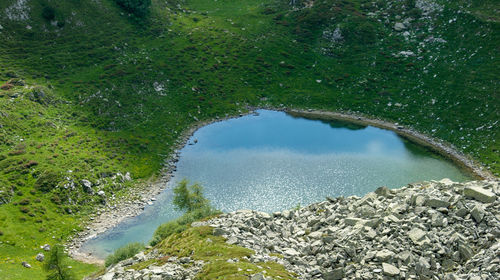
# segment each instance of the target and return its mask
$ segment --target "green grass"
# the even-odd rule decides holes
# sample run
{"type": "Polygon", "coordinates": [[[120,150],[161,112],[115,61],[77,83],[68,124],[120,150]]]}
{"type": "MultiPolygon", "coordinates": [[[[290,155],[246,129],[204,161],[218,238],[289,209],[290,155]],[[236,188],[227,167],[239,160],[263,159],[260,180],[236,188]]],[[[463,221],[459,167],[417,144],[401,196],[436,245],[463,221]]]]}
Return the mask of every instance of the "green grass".
{"type": "Polygon", "coordinates": [[[500,70],[499,54],[500,26],[496,1],[487,0],[474,2],[438,0],[444,8],[430,26],[423,20],[413,21],[411,29],[414,36],[408,40],[392,29],[397,16],[413,13],[408,1],[397,1],[390,7],[387,1],[341,0],[316,1],[312,8],[292,10],[286,0],[225,0],[153,1],[151,15],[141,22],[129,16],[111,1],[50,1],[59,25],[52,24],[42,17],[43,1],[30,1],[30,20],[26,22],[8,20],[3,13],[15,0],[0,1],[0,41],[0,87],[17,75],[27,83],[0,92],[0,202],[0,226],[0,250],[2,257],[16,259],[16,263],[0,260],[0,270],[7,271],[7,279],[20,279],[10,271],[31,273],[36,280],[44,277],[38,266],[23,272],[18,261],[33,259],[40,245],[69,238],[96,209],[111,206],[121,199],[133,199],[131,188],[140,187],[157,176],[164,160],[173,150],[182,132],[195,123],[245,111],[248,106],[311,108],[355,113],[396,122],[449,143],[478,161],[497,176],[500,171],[498,74],[500,70]],[[33,186],[40,174],[51,171],[61,177],[58,187],[48,193],[37,190],[33,186]],[[322,35],[325,30],[332,30],[341,27],[345,40],[340,44],[331,44],[322,35]],[[367,14],[382,9],[387,13],[388,22],[371,19],[367,14]],[[133,180],[129,182],[111,179],[105,174],[131,173],[133,180]],[[85,192],[81,183],[84,178],[95,184],[93,194],[85,192]],[[430,35],[447,40],[445,44],[424,42],[430,35]],[[416,53],[415,57],[394,57],[397,52],[410,50],[416,53]],[[47,97],[38,98],[31,87],[41,87],[47,97]],[[104,190],[105,197],[96,195],[97,190],[104,190]]]}
{"type": "Polygon", "coordinates": [[[254,264],[242,258],[251,256],[254,252],[248,249],[234,245],[230,245],[226,243],[224,238],[212,235],[213,230],[210,226],[189,228],[183,232],[169,236],[155,247],[164,255],[183,257],[189,256],[195,260],[203,260],[207,263],[198,275],[196,279],[248,279],[248,274],[262,273],[264,270],[266,276],[276,277],[278,276],[282,279],[295,279],[295,276],[286,271],[283,266],[273,262],[261,263],[254,264]],[[230,259],[238,259],[238,262],[230,263],[226,261],[230,259]]]}

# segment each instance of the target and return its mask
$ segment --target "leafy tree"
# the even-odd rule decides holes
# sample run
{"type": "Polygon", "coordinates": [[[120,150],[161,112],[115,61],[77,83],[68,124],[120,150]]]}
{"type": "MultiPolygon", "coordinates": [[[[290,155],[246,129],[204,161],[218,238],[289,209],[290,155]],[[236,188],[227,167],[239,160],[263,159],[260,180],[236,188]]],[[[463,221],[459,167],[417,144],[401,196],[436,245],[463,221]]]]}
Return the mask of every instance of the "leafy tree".
{"type": "Polygon", "coordinates": [[[72,280],[76,279],[75,277],[66,265],[66,261],[67,257],[62,246],[60,245],[55,245],[51,250],[47,259],[43,267],[48,274],[46,280],[72,280]]]}
{"type": "Polygon", "coordinates": [[[147,15],[149,11],[149,8],[151,4],[151,0],[115,0],[116,3],[124,9],[129,12],[139,17],[143,17],[147,15]]]}
{"type": "Polygon", "coordinates": [[[188,182],[185,178],[173,189],[174,195],[173,203],[177,210],[185,210],[189,212],[193,211],[193,210],[201,208],[208,205],[209,201],[203,196],[203,187],[196,183],[188,187],[188,182]]]}

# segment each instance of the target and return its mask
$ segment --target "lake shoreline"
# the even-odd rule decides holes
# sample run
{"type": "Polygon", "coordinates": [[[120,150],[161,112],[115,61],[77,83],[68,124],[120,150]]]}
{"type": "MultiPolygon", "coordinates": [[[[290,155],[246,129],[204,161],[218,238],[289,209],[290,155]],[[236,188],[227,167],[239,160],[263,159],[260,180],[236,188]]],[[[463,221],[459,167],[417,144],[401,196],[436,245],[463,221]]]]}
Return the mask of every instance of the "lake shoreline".
{"type": "Polygon", "coordinates": [[[368,125],[390,130],[407,139],[429,148],[445,157],[469,172],[479,178],[496,178],[488,172],[484,170],[475,162],[459,152],[454,148],[428,136],[392,123],[376,119],[366,118],[361,116],[327,111],[291,109],[281,108],[261,107],[257,108],[247,108],[248,112],[217,119],[197,122],[183,132],[174,145],[173,152],[165,159],[165,166],[157,177],[152,178],[139,186],[133,191],[140,191],[139,198],[135,201],[122,201],[112,208],[108,208],[93,220],[84,221],[82,227],[86,229],[76,234],[67,244],[69,255],[76,260],[88,263],[103,264],[104,260],[82,250],[82,245],[87,241],[96,237],[127,219],[140,215],[146,206],[153,204],[156,196],[163,192],[176,169],[176,163],[178,162],[180,150],[187,145],[189,140],[196,130],[206,125],[255,113],[255,110],[264,109],[284,112],[292,116],[321,120],[342,120],[363,125],[368,125]]]}
{"type": "Polygon", "coordinates": [[[449,144],[411,129],[405,127],[398,124],[378,119],[369,118],[357,115],[326,111],[314,110],[288,109],[290,110],[285,110],[286,113],[292,116],[316,120],[337,120],[346,121],[361,125],[368,125],[384,129],[390,130],[402,137],[416,143],[421,146],[428,148],[446,158],[450,160],[456,165],[478,179],[493,179],[497,178],[487,170],[483,168],[480,164],[457,150],[456,148],[449,144]]]}

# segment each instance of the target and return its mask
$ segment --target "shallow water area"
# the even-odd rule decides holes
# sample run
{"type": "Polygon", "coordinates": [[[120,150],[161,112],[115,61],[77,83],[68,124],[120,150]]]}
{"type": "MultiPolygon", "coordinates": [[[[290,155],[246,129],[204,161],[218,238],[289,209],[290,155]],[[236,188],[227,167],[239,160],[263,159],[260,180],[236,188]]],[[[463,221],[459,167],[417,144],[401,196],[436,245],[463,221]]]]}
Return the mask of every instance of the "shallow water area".
{"type": "Polygon", "coordinates": [[[255,114],[210,124],[197,130],[181,151],[177,169],[167,187],[154,204],[146,208],[143,214],[128,220],[98,237],[85,243],[82,251],[90,252],[99,257],[103,257],[125,244],[136,241],[148,243],[158,225],[182,215],[172,207],[172,189],[178,181],[187,178],[192,182],[199,182],[204,188],[205,195],[215,207],[225,212],[241,209],[251,209],[269,212],[282,210],[323,200],[327,197],[356,195],[361,196],[381,186],[399,187],[408,183],[426,180],[449,178],[455,181],[463,181],[471,178],[446,159],[400,137],[395,132],[368,126],[361,126],[339,121],[323,121],[292,117],[283,112],[260,110],[255,114]]]}

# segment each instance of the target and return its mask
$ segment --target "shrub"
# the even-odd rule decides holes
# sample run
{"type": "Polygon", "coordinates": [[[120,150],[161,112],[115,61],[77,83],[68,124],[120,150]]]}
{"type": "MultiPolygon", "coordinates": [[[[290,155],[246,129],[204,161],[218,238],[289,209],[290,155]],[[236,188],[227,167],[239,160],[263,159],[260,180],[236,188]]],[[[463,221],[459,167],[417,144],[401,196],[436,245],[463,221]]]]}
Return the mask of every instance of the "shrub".
{"type": "Polygon", "coordinates": [[[43,192],[48,192],[55,188],[59,182],[60,178],[58,174],[52,171],[49,171],[42,173],[37,179],[34,185],[35,188],[43,192]]]}
{"type": "Polygon", "coordinates": [[[23,199],[20,201],[19,202],[20,205],[29,205],[30,204],[30,200],[26,198],[24,199],[23,199]]]}
{"type": "Polygon", "coordinates": [[[24,168],[30,168],[34,166],[38,165],[38,162],[32,160],[30,161],[24,165],[24,168]]]}
{"type": "Polygon", "coordinates": [[[8,155],[11,156],[21,155],[25,153],[25,150],[21,149],[17,150],[14,150],[9,152],[8,155]]]}
{"type": "Polygon", "coordinates": [[[132,257],[144,249],[144,245],[143,244],[138,242],[133,242],[135,243],[130,243],[118,249],[112,254],[107,257],[105,261],[105,265],[108,267],[109,266],[117,263],[121,261],[132,257]]]}
{"type": "Polygon", "coordinates": [[[42,17],[47,20],[50,21],[54,20],[55,18],[55,11],[53,7],[49,6],[44,6],[42,10],[42,17]]]}
{"type": "Polygon", "coordinates": [[[115,0],[116,3],[124,9],[129,12],[135,15],[135,16],[142,17],[146,16],[149,10],[149,8],[151,4],[151,0],[115,0]]]}
{"type": "Polygon", "coordinates": [[[204,218],[220,214],[220,211],[213,209],[210,205],[205,205],[204,207],[188,212],[179,218],[173,221],[168,222],[159,226],[156,230],[151,241],[150,240],[150,245],[153,246],[157,244],[166,238],[173,234],[179,233],[185,230],[191,223],[204,218]]]}
{"type": "Polygon", "coordinates": [[[70,269],[67,264],[67,257],[62,246],[60,245],[55,245],[50,251],[48,257],[43,266],[44,269],[48,274],[46,279],[51,280],[69,280],[76,279],[74,275],[72,274],[70,269]]]}

